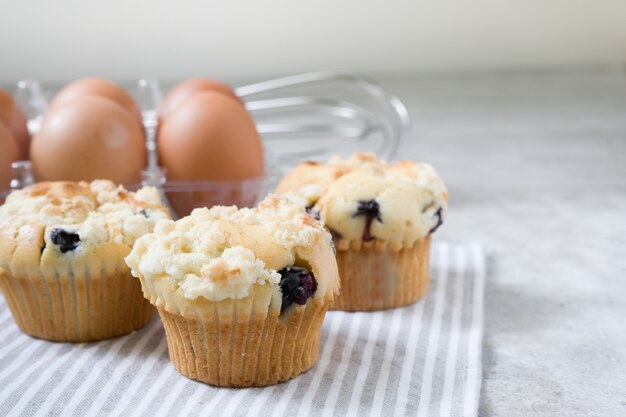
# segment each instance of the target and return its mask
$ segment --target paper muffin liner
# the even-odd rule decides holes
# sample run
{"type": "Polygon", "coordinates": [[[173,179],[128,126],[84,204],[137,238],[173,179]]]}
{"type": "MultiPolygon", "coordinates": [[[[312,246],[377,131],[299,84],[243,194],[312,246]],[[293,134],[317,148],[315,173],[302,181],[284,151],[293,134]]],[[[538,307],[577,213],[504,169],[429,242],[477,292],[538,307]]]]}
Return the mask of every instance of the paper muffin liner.
{"type": "Polygon", "coordinates": [[[413,246],[399,249],[384,245],[379,242],[368,242],[368,244],[352,244],[348,250],[337,250],[337,260],[341,284],[341,293],[332,303],[330,308],[334,310],[357,311],[363,311],[382,310],[407,305],[415,302],[426,293],[429,281],[429,273],[430,235],[416,241],[413,246]]]}
{"type": "Polygon", "coordinates": [[[262,311],[255,305],[254,296],[245,299],[214,303],[214,311],[208,314],[204,311],[192,317],[170,313],[161,306],[157,307],[165,328],[170,358],[178,371],[186,377],[220,387],[258,387],[276,384],[293,378],[311,368],[318,358],[321,326],[331,300],[309,299],[305,305],[292,305],[283,315],[273,309],[262,311]]]}
{"type": "Polygon", "coordinates": [[[70,267],[47,274],[42,272],[20,271],[16,274],[8,271],[0,270],[0,285],[16,323],[22,331],[34,337],[59,342],[85,342],[102,340],[126,334],[143,327],[148,324],[155,314],[155,308],[143,297],[140,283],[131,275],[127,266],[122,262],[113,267],[105,268],[98,265],[88,265],[83,268],[70,267]]]}

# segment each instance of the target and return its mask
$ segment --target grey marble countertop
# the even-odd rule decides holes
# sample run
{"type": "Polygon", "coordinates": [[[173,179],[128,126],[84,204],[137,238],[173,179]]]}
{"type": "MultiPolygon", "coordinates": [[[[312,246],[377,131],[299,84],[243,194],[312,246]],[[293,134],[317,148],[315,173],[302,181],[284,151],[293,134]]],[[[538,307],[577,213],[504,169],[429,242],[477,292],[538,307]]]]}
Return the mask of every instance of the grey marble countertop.
{"type": "Polygon", "coordinates": [[[626,416],[626,73],[623,67],[536,73],[454,76],[395,77],[381,80],[384,85],[402,98],[411,111],[414,124],[414,142],[403,144],[400,155],[433,163],[449,185],[450,216],[436,238],[454,241],[480,240],[489,252],[483,354],[483,381],[480,416],[626,416]]]}

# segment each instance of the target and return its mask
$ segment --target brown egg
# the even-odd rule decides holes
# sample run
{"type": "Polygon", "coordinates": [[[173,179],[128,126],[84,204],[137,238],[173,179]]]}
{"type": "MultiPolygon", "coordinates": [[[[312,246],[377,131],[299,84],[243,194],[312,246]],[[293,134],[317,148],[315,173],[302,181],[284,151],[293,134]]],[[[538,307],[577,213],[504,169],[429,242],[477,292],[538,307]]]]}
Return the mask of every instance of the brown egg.
{"type": "Polygon", "coordinates": [[[96,78],[83,78],[72,82],[68,84],[56,94],[50,106],[52,108],[75,99],[86,95],[93,95],[106,97],[114,101],[129,111],[138,122],[141,123],[141,114],[134,100],[123,88],[112,82],[104,79],[96,78]]]}
{"type": "Polygon", "coordinates": [[[28,150],[30,142],[30,136],[27,127],[27,120],[25,115],[22,110],[14,100],[7,92],[0,88],[0,123],[4,124],[6,128],[10,131],[20,150],[20,155],[19,159],[28,159],[28,150]]]}
{"type": "Polygon", "coordinates": [[[168,178],[178,180],[239,180],[264,175],[263,147],[253,121],[247,112],[236,99],[218,92],[198,92],[188,98],[173,112],[164,119],[161,125],[158,138],[159,161],[167,170],[168,178]]]}
{"type": "Polygon", "coordinates": [[[168,92],[161,105],[160,113],[162,118],[164,118],[173,111],[186,99],[190,96],[198,92],[207,91],[212,91],[221,93],[229,96],[235,99],[241,104],[244,105],[240,98],[236,95],[232,88],[224,84],[214,80],[203,78],[193,78],[180,83],[168,92]]]}
{"type": "Polygon", "coordinates": [[[1,122],[0,125],[0,191],[9,189],[10,183],[13,176],[11,165],[12,162],[20,159],[20,151],[12,134],[1,122]]]}
{"type": "Polygon", "coordinates": [[[109,179],[115,182],[129,184],[140,180],[140,171],[146,166],[146,151],[142,131],[128,111],[110,99],[97,96],[83,96],[50,109],[39,131],[33,139],[30,152],[37,181],[48,180],[92,180],[100,178],[109,179]]]}

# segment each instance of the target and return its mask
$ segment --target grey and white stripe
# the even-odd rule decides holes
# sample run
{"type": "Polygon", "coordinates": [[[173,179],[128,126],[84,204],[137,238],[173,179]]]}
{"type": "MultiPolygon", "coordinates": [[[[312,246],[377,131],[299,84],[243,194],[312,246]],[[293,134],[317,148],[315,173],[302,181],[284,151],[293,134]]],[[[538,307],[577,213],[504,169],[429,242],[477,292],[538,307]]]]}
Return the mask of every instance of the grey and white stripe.
{"type": "Polygon", "coordinates": [[[90,344],[60,344],[34,339],[20,333],[11,319],[5,302],[0,297],[0,415],[23,416],[97,415],[102,416],[193,416],[198,414],[217,416],[291,416],[302,415],[345,416],[476,416],[481,382],[481,356],[485,259],[480,244],[455,245],[435,243],[432,250],[431,286],[425,298],[412,306],[382,312],[364,313],[329,312],[324,324],[319,361],[312,370],[289,382],[272,387],[248,389],[223,389],[211,387],[182,377],[169,362],[164,332],[158,318],[143,330],[121,338],[90,344]]]}

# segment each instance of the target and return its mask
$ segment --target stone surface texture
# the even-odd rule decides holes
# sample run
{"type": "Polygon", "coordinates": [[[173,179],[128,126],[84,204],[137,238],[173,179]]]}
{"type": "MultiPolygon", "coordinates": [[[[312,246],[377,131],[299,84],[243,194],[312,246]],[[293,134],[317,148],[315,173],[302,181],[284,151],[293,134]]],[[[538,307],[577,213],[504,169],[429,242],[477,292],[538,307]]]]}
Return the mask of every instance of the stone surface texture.
{"type": "Polygon", "coordinates": [[[538,72],[382,78],[382,84],[405,101],[414,122],[412,141],[402,144],[400,156],[432,162],[449,186],[450,206],[448,222],[438,232],[435,239],[455,241],[481,240],[489,253],[483,353],[483,379],[480,416],[626,416],[626,69],[620,67],[538,72]]]}

